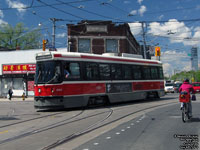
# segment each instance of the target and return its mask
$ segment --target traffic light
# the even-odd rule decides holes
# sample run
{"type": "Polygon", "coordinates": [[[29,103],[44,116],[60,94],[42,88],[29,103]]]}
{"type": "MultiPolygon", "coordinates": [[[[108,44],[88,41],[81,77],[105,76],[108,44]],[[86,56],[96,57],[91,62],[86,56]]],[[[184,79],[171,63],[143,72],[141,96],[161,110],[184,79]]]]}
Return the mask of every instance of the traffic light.
{"type": "Polygon", "coordinates": [[[43,40],[43,51],[45,51],[47,42],[47,40],[43,40]]]}
{"type": "Polygon", "coordinates": [[[160,47],[155,47],[155,56],[161,56],[161,51],[160,47]]]}

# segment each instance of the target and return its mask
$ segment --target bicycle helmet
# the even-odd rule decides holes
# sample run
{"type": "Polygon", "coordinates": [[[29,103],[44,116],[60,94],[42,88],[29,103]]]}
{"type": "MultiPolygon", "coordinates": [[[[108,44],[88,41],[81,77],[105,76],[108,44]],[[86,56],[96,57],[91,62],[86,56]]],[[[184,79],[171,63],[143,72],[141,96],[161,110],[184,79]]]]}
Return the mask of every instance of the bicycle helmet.
{"type": "Polygon", "coordinates": [[[189,82],[189,79],[186,78],[184,81],[185,82],[189,82]]]}

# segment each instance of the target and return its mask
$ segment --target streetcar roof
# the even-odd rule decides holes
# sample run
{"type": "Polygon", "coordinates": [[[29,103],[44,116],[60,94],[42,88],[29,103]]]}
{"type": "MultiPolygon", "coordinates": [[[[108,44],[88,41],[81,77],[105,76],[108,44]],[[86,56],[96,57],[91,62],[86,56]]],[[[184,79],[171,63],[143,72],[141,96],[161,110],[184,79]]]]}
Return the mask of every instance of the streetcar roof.
{"type": "Polygon", "coordinates": [[[114,61],[127,62],[144,63],[156,64],[160,65],[162,64],[161,62],[156,60],[152,60],[137,58],[128,57],[116,56],[112,56],[102,55],[87,53],[68,52],[58,52],[53,51],[49,52],[41,52],[36,54],[36,61],[53,60],[72,60],[78,59],[77,60],[83,59],[86,60],[98,60],[98,62],[101,61],[111,61],[116,62],[114,61]]]}

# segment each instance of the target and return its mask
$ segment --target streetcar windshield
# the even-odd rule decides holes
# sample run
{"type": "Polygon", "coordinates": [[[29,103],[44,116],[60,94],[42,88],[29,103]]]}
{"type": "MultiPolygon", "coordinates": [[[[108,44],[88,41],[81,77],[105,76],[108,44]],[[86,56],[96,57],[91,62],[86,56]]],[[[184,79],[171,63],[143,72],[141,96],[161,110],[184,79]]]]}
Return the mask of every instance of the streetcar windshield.
{"type": "Polygon", "coordinates": [[[36,84],[48,84],[57,83],[61,82],[61,66],[60,68],[61,64],[62,63],[53,61],[50,61],[46,62],[38,62],[36,65],[35,83],[36,84]]]}

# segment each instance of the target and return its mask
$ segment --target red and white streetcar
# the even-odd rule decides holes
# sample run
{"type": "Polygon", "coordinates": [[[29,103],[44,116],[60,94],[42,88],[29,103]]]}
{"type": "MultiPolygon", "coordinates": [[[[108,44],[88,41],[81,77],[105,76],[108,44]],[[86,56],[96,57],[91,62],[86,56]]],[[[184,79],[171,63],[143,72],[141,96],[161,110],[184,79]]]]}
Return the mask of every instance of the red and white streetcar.
{"type": "Polygon", "coordinates": [[[160,61],[125,57],[100,55],[83,53],[61,52],[44,52],[36,54],[36,59],[35,92],[34,104],[35,108],[64,108],[83,107],[89,105],[98,104],[123,102],[144,99],[151,95],[152,95],[158,98],[164,95],[164,82],[162,64],[160,61]]]}

